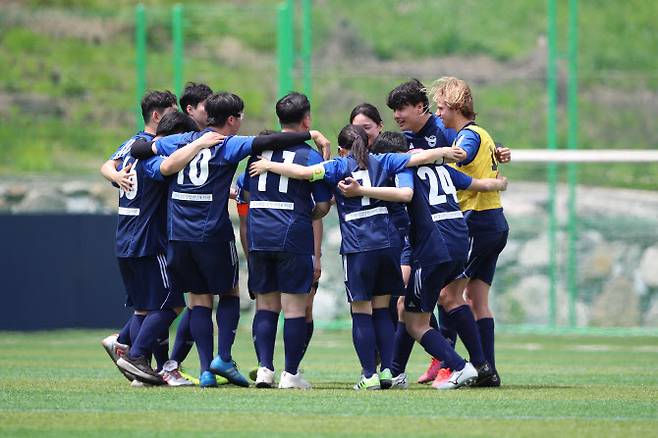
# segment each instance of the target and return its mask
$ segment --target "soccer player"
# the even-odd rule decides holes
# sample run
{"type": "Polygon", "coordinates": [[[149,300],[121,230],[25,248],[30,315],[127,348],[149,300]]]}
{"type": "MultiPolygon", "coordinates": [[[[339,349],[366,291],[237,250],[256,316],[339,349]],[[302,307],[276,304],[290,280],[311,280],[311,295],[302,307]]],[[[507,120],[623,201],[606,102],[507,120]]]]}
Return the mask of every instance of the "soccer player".
{"type": "MultiPolygon", "coordinates": [[[[444,308],[453,307],[457,310],[466,305],[459,300],[463,291],[471,302],[471,307],[476,319],[486,360],[493,366],[495,372],[490,379],[478,379],[477,386],[500,386],[500,378],[495,368],[494,341],[494,319],[488,301],[489,291],[493,280],[497,258],[507,244],[509,227],[504,215],[499,192],[480,193],[467,189],[458,192],[460,206],[464,213],[468,227],[470,248],[467,265],[459,280],[450,285],[442,294],[444,308]]],[[[474,178],[491,178],[498,174],[498,159],[494,142],[486,130],[476,124],[472,94],[469,86],[462,80],[452,77],[443,77],[436,81],[431,91],[432,99],[436,102],[438,115],[446,126],[458,132],[454,144],[466,151],[467,157],[454,166],[474,178]]]]}
{"type": "Polygon", "coordinates": [[[349,123],[360,126],[365,130],[368,137],[368,146],[372,147],[378,137],[383,129],[383,122],[380,114],[377,108],[373,105],[369,103],[362,103],[354,107],[350,115],[349,123]]]}
{"type": "MultiPolygon", "coordinates": [[[[405,299],[405,310],[402,325],[406,325],[406,330],[411,336],[396,348],[396,356],[393,362],[393,384],[397,387],[407,387],[404,370],[415,338],[433,357],[440,357],[446,362],[458,367],[445,382],[434,387],[438,389],[455,389],[473,382],[478,376],[478,371],[471,363],[467,363],[457,355],[438,330],[430,326],[430,315],[438,300],[441,288],[457,277],[463,268],[467,252],[467,229],[457,203],[455,186],[486,191],[503,189],[507,183],[505,179],[475,180],[451,168],[436,163],[432,165],[423,165],[414,169],[414,195],[408,206],[411,223],[410,235],[414,263],[412,275],[405,299]]],[[[410,167],[415,165],[432,163],[431,158],[445,156],[443,150],[447,149],[453,152],[451,159],[464,152],[457,148],[440,148],[413,155],[397,154],[397,159],[391,159],[398,164],[410,167]]],[[[386,188],[358,184],[353,177],[338,185],[345,196],[367,196],[385,200],[386,188]]],[[[475,323],[471,320],[470,335],[477,334],[475,323]]]]}
{"type": "MultiPolygon", "coordinates": [[[[394,111],[394,119],[409,141],[409,149],[429,149],[439,147],[446,147],[452,145],[456,135],[456,130],[445,126],[442,120],[435,114],[431,114],[426,87],[417,79],[412,79],[399,85],[389,92],[387,99],[387,106],[394,111]]],[[[441,367],[440,361],[433,357],[427,371],[417,379],[419,383],[425,383],[432,382],[436,377],[441,367]]],[[[495,152],[500,163],[510,161],[510,152],[508,148],[500,147],[495,152]]],[[[440,331],[454,344],[457,334],[443,324],[440,331]]],[[[447,320],[447,315],[442,306],[438,306],[439,320],[447,320]]],[[[433,313],[430,320],[433,327],[440,327],[433,313]]]]}
{"type": "Polygon", "coordinates": [[[179,101],[181,109],[188,115],[193,118],[197,125],[199,130],[206,128],[207,124],[207,113],[205,109],[205,101],[213,93],[211,88],[207,85],[202,83],[197,84],[193,82],[188,82],[179,101]]]}
{"type": "MultiPolygon", "coordinates": [[[[307,297],[314,281],[314,263],[313,256],[315,249],[312,221],[322,218],[329,210],[330,193],[325,184],[294,180],[277,175],[267,173],[245,179],[245,190],[249,191],[248,239],[249,245],[249,290],[256,295],[257,309],[254,324],[254,334],[260,366],[257,373],[256,387],[267,388],[274,386],[274,373],[273,358],[277,323],[281,308],[284,313],[285,368],[281,375],[279,388],[307,389],[312,387],[302,376],[298,368],[302,358],[307,331],[306,322],[307,297]]],[[[276,105],[276,111],[283,132],[304,132],[311,128],[311,106],[306,96],[295,91],[281,98],[276,105]]],[[[276,152],[266,151],[261,154],[272,161],[310,165],[322,162],[322,156],[303,142],[276,152]]]]}
{"type": "MultiPolygon", "coordinates": [[[[167,197],[167,185],[161,170],[162,157],[158,156],[143,160],[136,159],[128,154],[124,160],[124,165],[132,165],[133,187],[131,192],[120,198],[119,212],[127,217],[119,220],[119,229],[123,230],[121,244],[128,250],[139,250],[138,257],[120,258],[120,267],[127,289],[131,290],[135,300],[145,304],[141,306],[148,311],[136,337],[128,352],[117,360],[117,367],[133,375],[141,382],[154,385],[165,383],[174,386],[187,386],[193,384],[179,374],[177,364],[168,360],[168,348],[163,353],[163,358],[156,357],[159,373],[151,368],[148,357],[154,345],[163,346],[161,339],[168,339],[169,326],[180,312],[185,304],[182,295],[171,291],[165,262],[166,236],[165,230],[167,197]],[[161,251],[154,257],[146,257],[140,254],[151,252],[155,250],[161,251]]],[[[176,111],[163,116],[156,132],[156,138],[163,134],[171,134],[192,129],[196,126],[192,119],[181,112],[176,111]]],[[[193,151],[216,143],[220,139],[216,133],[209,133],[184,148],[181,153],[189,149],[193,151]]]]}
{"type": "Polygon", "coordinates": [[[312,138],[319,143],[329,143],[318,131],[302,133],[284,133],[258,137],[237,136],[243,116],[244,104],[241,98],[234,93],[215,93],[206,100],[205,107],[208,114],[208,128],[200,132],[194,132],[165,137],[153,143],[157,154],[167,156],[161,166],[162,175],[171,175],[181,162],[186,166],[171,180],[168,210],[168,231],[169,243],[167,261],[170,272],[172,289],[176,292],[189,292],[190,327],[200,358],[200,387],[216,386],[215,373],[227,378],[229,382],[241,386],[249,386],[232,359],[231,351],[239,318],[239,296],[236,292],[238,266],[233,233],[227,210],[230,184],[239,162],[251,153],[298,143],[312,138]],[[193,141],[210,130],[229,137],[221,143],[194,153],[181,154],[179,148],[193,141]],[[219,354],[213,359],[213,335],[212,320],[213,294],[219,294],[217,313],[219,354]]]}
{"type": "MultiPolygon", "coordinates": [[[[125,203],[136,196],[138,188],[134,187],[134,175],[131,171],[132,164],[123,165],[130,151],[132,144],[139,139],[153,139],[161,120],[166,114],[176,111],[176,96],[168,91],[150,91],[144,95],[140,104],[145,125],[144,130],[139,132],[119,146],[116,152],[101,166],[100,171],[105,178],[120,188],[119,203],[125,203]]],[[[126,353],[136,338],[140,327],[147,313],[149,303],[139,300],[135,302],[134,294],[144,292],[149,286],[141,283],[133,284],[132,278],[123,277],[127,295],[126,306],[134,307],[134,312],[119,334],[109,336],[102,340],[102,344],[108,354],[115,364],[120,357],[126,353]]],[[[127,233],[136,218],[124,213],[134,211],[119,208],[119,218],[117,230],[117,244],[116,253],[120,267],[128,260],[138,257],[152,258],[165,251],[165,245],[147,245],[143,242],[138,242],[141,246],[134,245],[130,246],[132,236],[127,233]]],[[[135,380],[134,375],[119,370],[131,381],[135,380]]],[[[147,215],[136,219],[149,221],[151,217],[147,215]]],[[[156,357],[161,357],[160,352],[156,352],[156,357]]]]}

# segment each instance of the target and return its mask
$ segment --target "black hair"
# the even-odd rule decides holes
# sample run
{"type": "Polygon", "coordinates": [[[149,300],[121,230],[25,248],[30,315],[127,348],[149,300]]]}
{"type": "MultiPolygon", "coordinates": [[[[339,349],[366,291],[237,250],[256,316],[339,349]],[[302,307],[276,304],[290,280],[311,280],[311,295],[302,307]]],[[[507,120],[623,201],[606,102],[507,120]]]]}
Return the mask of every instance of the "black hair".
{"type": "Polygon", "coordinates": [[[425,86],[417,79],[413,78],[409,81],[401,84],[391,90],[387,98],[387,106],[393,110],[397,110],[409,105],[415,106],[421,102],[425,111],[429,111],[429,101],[425,86]]]}
{"type": "Polygon", "coordinates": [[[147,124],[151,121],[151,116],[153,111],[162,112],[168,108],[175,106],[177,102],[177,97],[170,91],[167,90],[163,91],[150,91],[145,94],[141,101],[141,109],[144,122],[147,124]]]}
{"type": "Polygon", "coordinates": [[[197,124],[190,116],[180,111],[176,111],[165,114],[160,121],[156,130],[156,136],[165,136],[178,133],[197,131],[197,124]]]}
{"type": "Polygon", "coordinates": [[[267,129],[263,129],[265,130],[261,130],[258,134],[258,136],[262,136],[274,134],[279,133],[279,131],[267,129]]]}
{"type": "Polygon", "coordinates": [[[276,113],[281,125],[287,125],[298,124],[303,120],[305,116],[309,114],[311,110],[311,105],[306,95],[296,92],[291,92],[277,101],[276,106],[276,113]]]}
{"type": "Polygon", "coordinates": [[[387,153],[408,152],[409,148],[407,138],[402,133],[389,131],[383,131],[376,139],[371,148],[372,153],[387,153]]]}
{"type": "Polygon", "coordinates": [[[205,106],[208,117],[208,126],[223,127],[230,116],[239,117],[244,109],[244,102],[240,97],[232,93],[226,92],[220,92],[213,94],[207,98],[205,106]]]}
{"type": "Polygon", "coordinates": [[[341,148],[352,151],[351,153],[357,161],[360,169],[367,169],[369,160],[368,139],[366,132],[361,126],[350,124],[344,127],[340,132],[338,136],[338,143],[341,148]]]}
{"type": "Polygon", "coordinates": [[[369,118],[379,125],[383,124],[381,116],[377,108],[373,105],[369,103],[361,103],[354,108],[351,112],[349,122],[353,123],[355,117],[360,114],[365,116],[369,118]]]}
{"type": "Polygon", "coordinates": [[[214,93],[208,85],[201,83],[188,82],[185,86],[183,93],[180,98],[180,106],[183,112],[186,112],[187,105],[191,105],[192,107],[196,107],[199,103],[205,100],[214,93]]]}

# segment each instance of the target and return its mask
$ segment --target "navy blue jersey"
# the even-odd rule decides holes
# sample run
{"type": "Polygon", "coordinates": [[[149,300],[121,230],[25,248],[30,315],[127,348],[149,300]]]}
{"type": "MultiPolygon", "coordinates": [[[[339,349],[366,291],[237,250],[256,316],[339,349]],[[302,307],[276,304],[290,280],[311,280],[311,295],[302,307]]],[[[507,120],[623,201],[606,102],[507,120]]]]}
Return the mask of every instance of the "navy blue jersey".
{"type": "Polygon", "coordinates": [[[428,149],[451,146],[456,136],[456,131],[450,128],[446,128],[440,118],[434,114],[431,114],[429,119],[419,132],[415,133],[411,131],[404,131],[404,134],[408,141],[410,149],[418,148],[423,149],[428,149]]]}
{"type": "Polygon", "coordinates": [[[117,257],[139,257],[152,256],[166,252],[166,200],[167,186],[164,179],[159,170],[162,157],[152,157],[146,160],[136,160],[129,154],[132,143],[137,139],[145,139],[150,140],[154,137],[144,132],[140,132],[122,145],[111,158],[122,160],[119,166],[120,170],[129,163],[133,163],[131,170],[135,175],[132,188],[128,193],[120,189],[116,239],[117,243],[116,250],[117,257]]]}
{"type": "MultiPolygon", "coordinates": [[[[249,251],[279,251],[300,254],[314,254],[314,245],[311,213],[316,202],[328,202],[331,197],[328,187],[322,182],[314,182],[297,180],[267,172],[258,176],[246,178],[244,189],[250,193],[248,222],[249,251]]],[[[278,151],[264,151],[262,155],[273,162],[292,163],[307,166],[322,163],[322,155],[304,143],[278,151]]]]}
{"type": "Polygon", "coordinates": [[[140,131],[132,137],[120,145],[116,152],[111,155],[110,160],[120,160],[126,157],[130,153],[132,145],[136,140],[143,140],[150,141],[154,139],[154,135],[144,131],[140,131]]]}
{"type": "MultiPolygon", "coordinates": [[[[410,233],[410,242],[412,246],[414,262],[421,267],[453,260],[466,259],[468,248],[468,230],[458,203],[457,190],[462,190],[470,186],[472,178],[448,166],[431,164],[420,166],[413,169],[414,175],[414,195],[408,209],[411,222],[410,233]]],[[[406,165],[410,155],[398,154],[406,165]]]]}
{"type": "MultiPolygon", "coordinates": [[[[390,202],[389,205],[389,213],[394,224],[402,236],[407,236],[408,234],[410,222],[406,207],[403,203],[390,202]]],[[[413,173],[407,170],[406,171],[398,173],[393,180],[389,180],[389,186],[396,187],[413,187],[413,173]]]]}
{"type": "MultiPolygon", "coordinates": [[[[238,136],[228,136],[222,143],[200,151],[176,177],[172,178],[169,186],[168,231],[169,240],[200,242],[223,242],[233,240],[234,235],[228,212],[228,203],[230,186],[239,162],[251,153],[251,147],[254,137],[238,136]]],[[[192,132],[167,136],[156,141],[157,154],[169,155],[179,148],[197,139],[210,129],[199,132],[192,132]]]]}
{"type": "MultiPolygon", "coordinates": [[[[389,214],[389,203],[384,201],[365,197],[345,198],[340,191],[335,191],[336,200],[342,237],[341,254],[355,253],[385,248],[402,246],[400,234],[389,214]]],[[[390,180],[396,173],[405,172],[404,165],[395,164],[392,158],[397,154],[370,154],[367,170],[359,169],[357,162],[352,156],[332,160],[324,163],[324,180],[334,187],[342,180],[350,176],[364,186],[370,186],[383,187],[388,185],[390,180]]]]}
{"type": "Polygon", "coordinates": [[[249,203],[245,199],[245,192],[248,193],[248,189],[245,189],[245,181],[247,177],[247,173],[245,169],[239,176],[236,181],[235,186],[237,193],[235,200],[238,205],[247,204],[249,203]]]}

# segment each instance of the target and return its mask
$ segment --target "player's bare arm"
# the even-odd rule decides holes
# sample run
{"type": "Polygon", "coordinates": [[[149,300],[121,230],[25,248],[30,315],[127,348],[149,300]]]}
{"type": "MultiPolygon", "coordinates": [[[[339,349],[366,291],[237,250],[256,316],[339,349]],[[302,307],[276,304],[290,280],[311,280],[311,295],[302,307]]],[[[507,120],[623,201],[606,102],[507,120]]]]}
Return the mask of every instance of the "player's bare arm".
{"type": "Polygon", "coordinates": [[[110,182],[115,183],[121,189],[128,192],[132,189],[132,176],[131,172],[132,162],[120,170],[116,170],[121,160],[108,160],[101,166],[100,170],[101,174],[110,182]]]}
{"type": "Polygon", "coordinates": [[[338,187],[345,197],[353,197],[362,196],[378,199],[385,201],[406,203],[410,202],[413,196],[413,189],[406,187],[365,187],[360,185],[358,181],[351,177],[347,177],[344,181],[339,182],[338,187]]]}
{"type": "Polygon", "coordinates": [[[420,151],[412,154],[408,163],[407,162],[407,167],[415,167],[421,165],[434,163],[440,160],[444,163],[452,163],[459,162],[466,159],[466,152],[462,149],[458,147],[444,147],[440,148],[430,149],[420,151]]]}
{"type": "Polygon", "coordinates": [[[258,156],[259,160],[252,163],[249,168],[249,176],[254,177],[260,175],[266,172],[271,172],[294,179],[305,180],[312,180],[315,172],[317,172],[319,167],[324,174],[324,167],[320,164],[312,166],[304,166],[296,164],[287,164],[275,162],[269,160],[263,156],[258,156]]]}
{"type": "Polygon", "coordinates": [[[225,136],[216,132],[210,131],[212,132],[207,132],[197,139],[185,146],[177,150],[163,161],[160,166],[160,171],[164,176],[168,176],[178,172],[184,168],[200,151],[218,144],[225,138],[225,136]]]}
{"type": "Polygon", "coordinates": [[[507,178],[501,175],[497,175],[497,177],[493,178],[473,179],[471,184],[468,188],[468,190],[479,192],[505,191],[508,186],[508,182],[507,178]]]}

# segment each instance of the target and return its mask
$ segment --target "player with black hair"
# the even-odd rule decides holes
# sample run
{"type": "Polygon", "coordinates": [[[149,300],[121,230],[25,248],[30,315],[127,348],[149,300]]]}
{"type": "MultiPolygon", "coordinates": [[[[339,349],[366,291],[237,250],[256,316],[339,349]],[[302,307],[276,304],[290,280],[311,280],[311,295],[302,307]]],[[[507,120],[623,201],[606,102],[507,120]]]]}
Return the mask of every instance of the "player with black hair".
{"type": "Polygon", "coordinates": [[[223,92],[214,94],[207,98],[205,105],[208,116],[208,127],[200,132],[192,132],[162,138],[139,153],[152,154],[152,147],[160,155],[167,156],[160,168],[163,175],[179,174],[171,179],[169,200],[167,265],[170,269],[172,290],[178,293],[189,292],[190,328],[199,354],[201,371],[200,386],[217,386],[213,373],[221,375],[235,385],[248,386],[246,379],[241,375],[232,359],[231,350],[239,317],[239,297],[235,291],[238,272],[237,258],[232,227],[229,221],[227,207],[230,184],[239,161],[250,154],[298,143],[312,138],[321,145],[329,142],[318,132],[284,133],[255,137],[237,136],[243,116],[244,104],[241,98],[235,94],[223,92]],[[193,151],[180,149],[210,131],[222,134],[226,138],[210,147],[193,151]],[[217,313],[219,354],[213,360],[212,294],[219,294],[217,313]],[[175,170],[182,164],[182,171],[175,170]]]}
{"type": "Polygon", "coordinates": [[[185,87],[179,101],[182,111],[194,119],[199,129],[204,129],[207,125],[207,113],[205,107],[205,101],[213,92],[211,88],[208,85],[201,83],[188,82],[185,87]]]}

